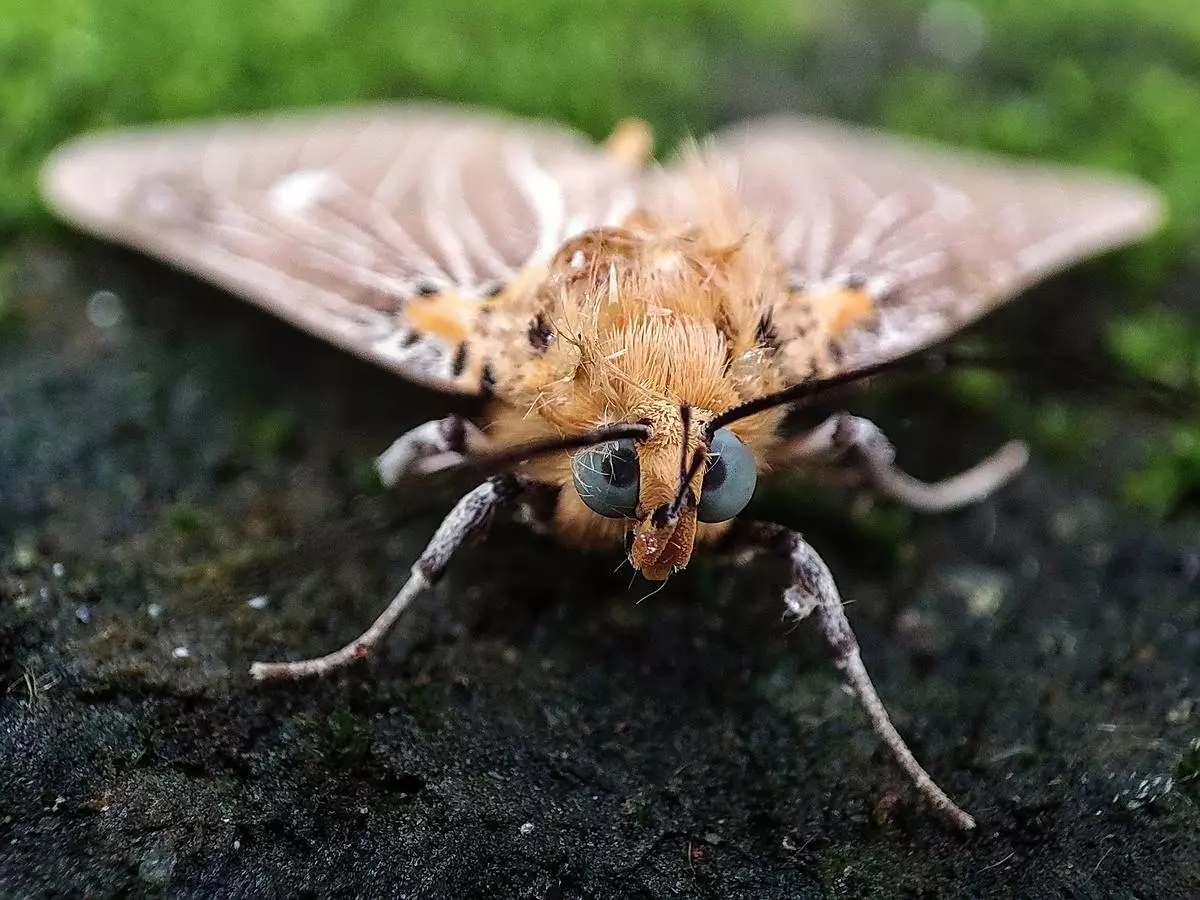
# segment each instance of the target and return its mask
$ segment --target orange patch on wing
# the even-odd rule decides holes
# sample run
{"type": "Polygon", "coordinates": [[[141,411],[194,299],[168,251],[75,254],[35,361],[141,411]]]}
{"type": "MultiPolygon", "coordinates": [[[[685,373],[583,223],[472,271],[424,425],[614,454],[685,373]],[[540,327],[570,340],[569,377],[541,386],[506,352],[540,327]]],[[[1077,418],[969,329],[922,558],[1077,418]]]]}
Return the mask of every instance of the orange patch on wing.
{"type": "Polygon", "coordinates": [[[827,319],[831,337],[839,337],[852,326],[874,315],[876,310],[874,301],[867,289],[843,289],[829,293],[827,319]]]}
{"type": "Polygon", "coordinates": [[[473,323],[484,301],[451,293],[442,293],[412,298],[403,307],[404,315],[416,331],[433,335],[455,345],[461,343],[470,335],[473,323]]]}

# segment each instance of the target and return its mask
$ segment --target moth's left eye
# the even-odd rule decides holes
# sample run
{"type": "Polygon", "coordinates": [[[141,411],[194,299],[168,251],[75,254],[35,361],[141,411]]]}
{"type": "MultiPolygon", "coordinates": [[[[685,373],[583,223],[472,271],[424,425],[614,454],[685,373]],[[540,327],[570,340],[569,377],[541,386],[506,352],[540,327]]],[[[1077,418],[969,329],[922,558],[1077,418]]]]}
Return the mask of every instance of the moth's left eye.
{"type": "Polygon", "coordinates": [[[632,440],[625,439],[598,445],[581,451],[573,458],[572,469],[575,488],[586,505],[598,514],[611,518],[628,518],[635,514],[639,498],[640,472],[636,448],[632,440]]]}
{"type": "Polygon", "coordinates": [[[700,521],[710,523],[722,522],[737,516],[748,504],[754,492],[756,481],[756,465],[749,449],[734,433],[725,429],[719,429],[713,437],[697,515],[700,521]]]}

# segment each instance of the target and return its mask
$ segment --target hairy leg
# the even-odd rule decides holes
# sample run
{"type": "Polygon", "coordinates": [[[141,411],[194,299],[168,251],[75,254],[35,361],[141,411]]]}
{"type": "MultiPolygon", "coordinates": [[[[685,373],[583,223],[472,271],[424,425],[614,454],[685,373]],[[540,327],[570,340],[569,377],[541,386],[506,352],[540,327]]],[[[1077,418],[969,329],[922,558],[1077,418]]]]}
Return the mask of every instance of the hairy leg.
{"type": "Polygon", "coordinates": [[[446,517],[421,555],[413,566],[408,581],[371,626],[356,639],[340,649],[322,657],[286,663],[270,663],[256,662],[250,668],[251,677],[259,681],[291,679],[324,675],[362,658],[383,638],[408,607],[414,598],[440,578],[452,556],[468,538],[482,530],[496,511],[512,507],[526,488],[524,480],[511,475],[501,475],[491,478],[462,497],[446,517]]]}
{"type": "Polygon", "coordinates": [[[788,442],[775,456],[780,466],[849,454],[855,454],[854,464],[874,490],[923,512],[939,512],[958,508],[983,499],[1008,482],[1023,468],[1028,458],[1028,450],[1024,442],[1014,441],[1006,444],[993,454],[973,467],[957,475],[935,483],[921,482],[894,465],[894,449],[881,430],[870,420],[839,412],[812,430],[788,442]]]}
{"type": "Polygon", "coordinates": [[[376,469],[383,484],[390,488],[406,475],[428,473],[461,462],[465,456],[486,449],[487,442],[482,432],[470,421],[458,415],[452,415],[443,419],[430,421],[414,428],[397,439],[376,461],[376,469]]]}
{"type": "Polygon", "coordinates": [[[783,595],[789,612],[800,620],[815,614],[821,631],[833,654],[835,665],[841,670],[876,732],[898,764],[921,794],[943,818],[962,830],[972,830],[976,822],[946,795],[917,761],[892,722],[863,663],[857,639],[844,612],[841,598],[829,569],[814,549],[797,533],[778,525],[757,523],[741,526],[736,534],[731,535],[731,542],[747,547],[773,551],[786,557],[791,565],[792,582],[783,595]]]}

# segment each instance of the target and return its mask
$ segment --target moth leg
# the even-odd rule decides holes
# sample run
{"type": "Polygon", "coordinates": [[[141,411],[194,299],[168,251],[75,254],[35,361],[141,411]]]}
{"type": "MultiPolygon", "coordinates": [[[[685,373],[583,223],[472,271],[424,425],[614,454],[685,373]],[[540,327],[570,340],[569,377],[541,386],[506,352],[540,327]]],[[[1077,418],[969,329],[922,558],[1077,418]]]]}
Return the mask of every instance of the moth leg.
{"type": "Polygon", "coordinates": [[[449,560],[467,539],[484,528],[497,510],[511,507],[527,487],[527,482],[512,475],[499,475],[490,479],[463,496],[442,522],[428,545],[411,569],[410,577],[399,592],[367,630],[354,640],[340,649],[324,656],[295,662],[273,663],[254,662],[250,668],[250,676],[257,681],[296,679],[311,676],[321,676],[365,657],[376,644],[384,637],[417,595],[436,582],[444,572],[449,560]]]}
{"type": "Polygon", "coordinates": [[[833,653],[835,666],[841,670],[876,732],[898,764],[921,794],[943,818],[964,831],[975,828],[975,820],[954,803],[938,786],[918,762],[893,724],[862,661],[859,644],[844,611],[842,601],[830,571],[818,554],[798,533],[774,524],[759,523],[747,526],[735,539],[737,543],[768,548],[787,557],[791,564],[792,582],[783,595],[789,613],[802,620],[815,613],[822,633],[833,653]]]}
{"type": "Polygon", "coordinates": [[[427,473],[461,462],[465,455],[485,449],[487,441],[480,429],[462,416],[452,415],[443,419],[427,422],[410,430],[395,441],[376,460],[376,470],[383,485],[391,488],[406,475],[418,472],[427,473]]]}
{"type": "Polygon", "coordinates": [[[840,412],[810,431],[796,438],[783,447],[778,457],[788,462],[799,462],[821,457],[852,453],[856,455],[855,467],[877,491],[922,512],[941,512],[965,506],[983,499],[1010,481],[1028,461],[1028,446],[1022,441],[1011,441],[971,468],[947,479],[932,483],[920,481],[894,465],[894,449],[882,431],[870,420],[840,412]]]}

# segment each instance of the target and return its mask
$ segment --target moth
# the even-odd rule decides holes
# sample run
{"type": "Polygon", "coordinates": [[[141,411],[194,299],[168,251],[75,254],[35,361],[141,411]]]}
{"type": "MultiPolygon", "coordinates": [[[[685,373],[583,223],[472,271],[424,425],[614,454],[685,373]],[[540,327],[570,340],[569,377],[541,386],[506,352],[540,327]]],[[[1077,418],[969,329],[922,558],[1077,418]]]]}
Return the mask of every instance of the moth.
{"type": "Polygon", "coordinates": [[[1027,458],[1025,445],[1014,441],[966,472],[932,484],[899,470],[887,437],[867,419],[841,412],[791,438],[780,430],[789,407],[830,387],[873,374],[945,338],[1045,276],[1087,257],[1138,239],[1158,226],[1163,207],[1153,190],[1132,181],[986,158],[823,121],[784,117],[748,122],[687,145],[666,164],[654,162],[649,127],[630,120],[600,146],[568,129],[467,109],[413,105],[288,115],[86,137],[57,151],[43,171],[43,194],[63,217],[97,236],[136,248],[205,278],[322,338],[431,388],[485,397],[487,412],[478,422],[452,416],[413,428],[378,458],[384,483],[458,465],[488,475],[449,512],[396,596],[370,627],[347,646],[317,659],[253,664],[252,678],[262,681],[324,675],[369,654],[419,594],[437,581],[465,541],[501,511],[554,533],[571,546],[620,550],[647,580],[661,581],[686,566],[695,550],[779,554],[791,563],[783,604],[796,619],[813,616],[879,738],[933,810],[962,830],[976,823],[933,782],[897,732],[868,674],[833,577],[816,551],[798,532],[739,519],[761,476],[839,462],[856,470],[877,493],[925,511],[949,510],[983,498],[1015,476],[1027,458]]]}

